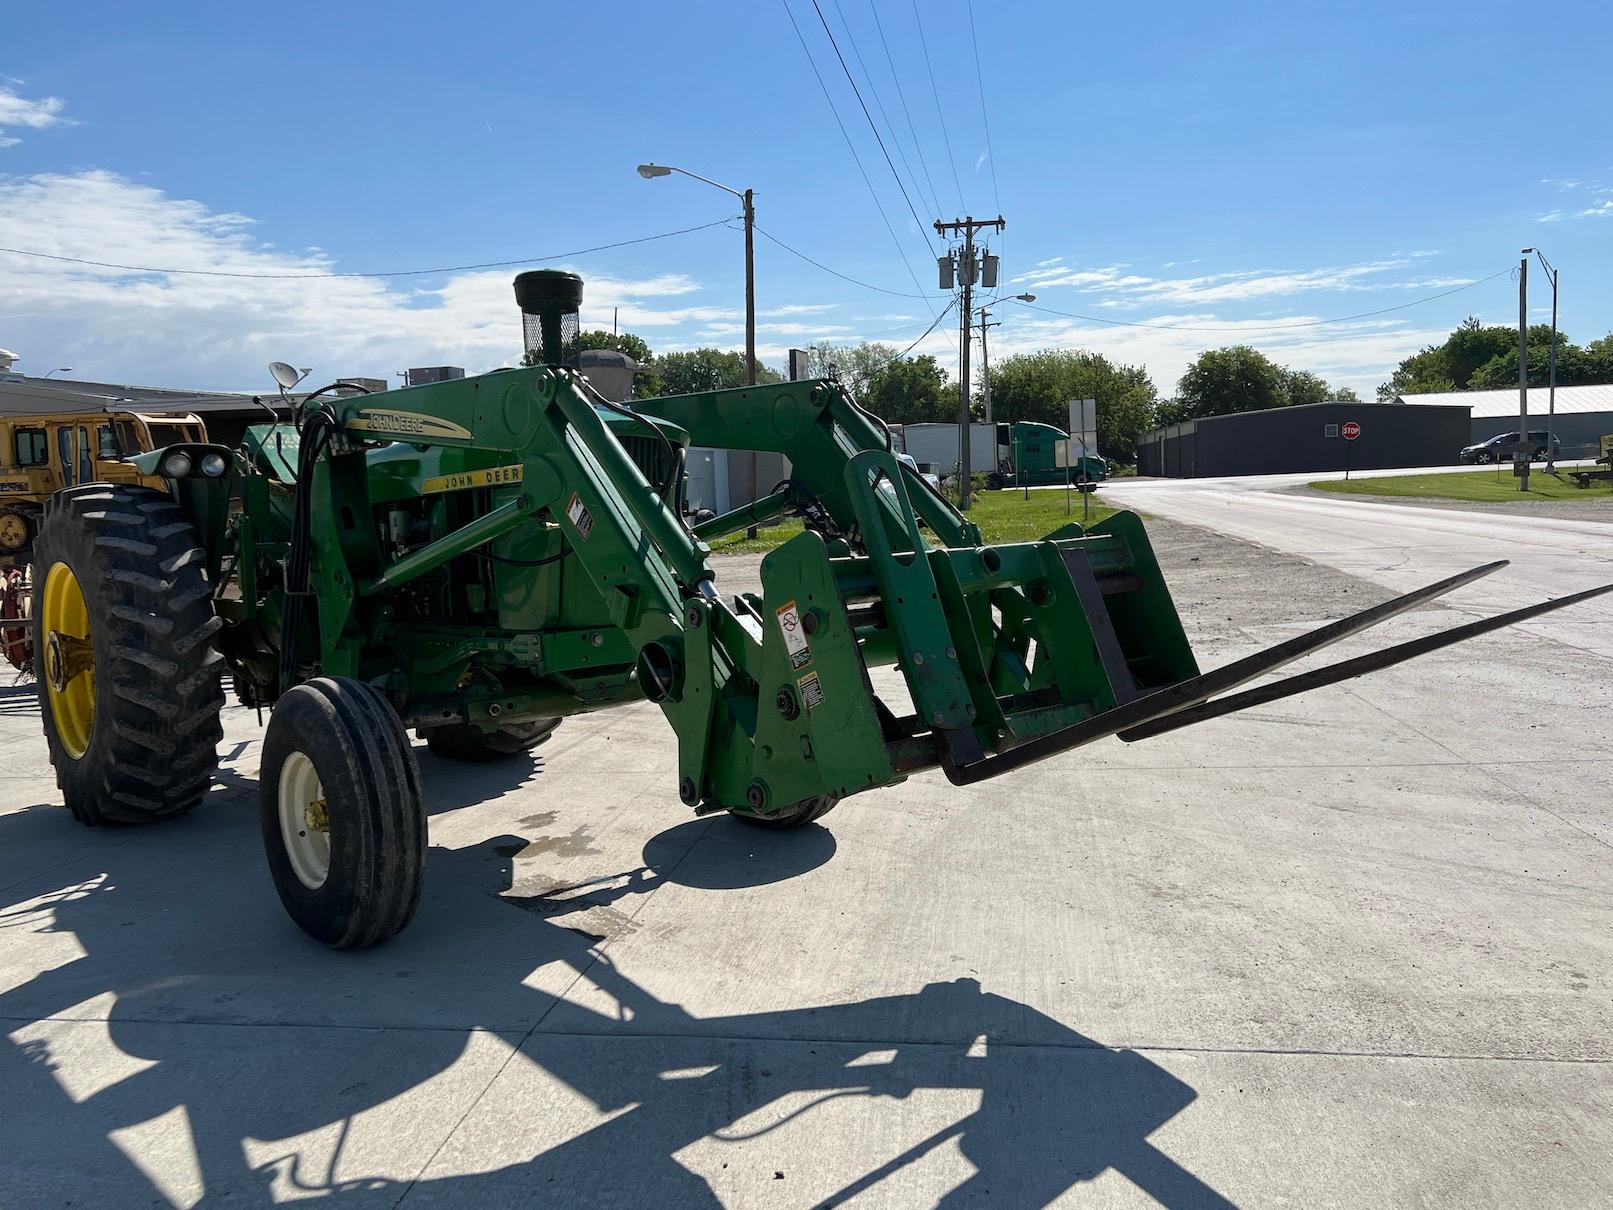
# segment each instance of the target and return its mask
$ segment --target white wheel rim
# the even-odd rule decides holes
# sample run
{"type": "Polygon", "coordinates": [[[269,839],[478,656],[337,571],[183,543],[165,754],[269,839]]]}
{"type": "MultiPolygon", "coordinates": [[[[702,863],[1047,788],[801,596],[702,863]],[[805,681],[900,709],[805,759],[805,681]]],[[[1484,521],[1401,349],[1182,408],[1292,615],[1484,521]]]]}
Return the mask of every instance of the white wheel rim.
{"type": "Polygon", "coordinates": [[[312,890],[317,890],[326,882],[330,868],[331,844],[324,790],[311,758],[299,751],[293,751],[286,758],[281,768],[278,786],[279,818],[284,848],[293,871],[301,883],[312,890]],[[317,827],[324,815],[324,829],[317,827]]]}

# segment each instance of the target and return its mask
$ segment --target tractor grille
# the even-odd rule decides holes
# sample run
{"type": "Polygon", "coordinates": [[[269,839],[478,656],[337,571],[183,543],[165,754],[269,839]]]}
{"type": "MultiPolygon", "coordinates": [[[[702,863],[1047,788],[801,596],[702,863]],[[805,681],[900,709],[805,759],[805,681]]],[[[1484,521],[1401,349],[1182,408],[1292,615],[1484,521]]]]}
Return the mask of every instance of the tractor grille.
{"type": "Polygon", "coordinates": [[[667,444],[658,438],[639,435],[622,435],[617,438],[646,479],[663,492],[672,469],[669,463],[667,444]]]}

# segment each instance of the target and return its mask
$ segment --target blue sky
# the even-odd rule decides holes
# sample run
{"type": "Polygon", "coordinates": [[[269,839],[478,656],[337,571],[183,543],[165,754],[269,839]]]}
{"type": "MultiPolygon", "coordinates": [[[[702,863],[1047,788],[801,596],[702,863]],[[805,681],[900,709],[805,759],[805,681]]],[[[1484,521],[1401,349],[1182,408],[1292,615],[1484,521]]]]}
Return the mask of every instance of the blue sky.
{"type": "MultiPolygon", "coordinates": [[[[1552,5],[1549,29],[1526,31],[1517,5],[1474,3],[1272,5],[997,3],[961,0],[918,0],[891,0],[819,0],[921,220],[1003,211],[1009,226],[994,242],[1013,290],[1034,290],[1039,310],[1004,302],[992,353],[1079,346],[1147,366],[1163,395],[1198,350],[1242,341],[1368,394],[1399,359],[1470,314],[1515,323],[1517,287],[1504,271],[1536,243],[1563,269],[1563,329],[1582,342],[1613,329],[1613,170],[1606,61],[1613,9],[1597,2],[1552,5]],[[1503,273],[1439,301],[1344,324],[1298,325],[1396,306],[1503,273]]],[[[756,191],[761,227],[828,266],[894,294],[852,286],[758,239],[759,342],[766,360],[814,339],[910,343],[948,301],[935,289],[933,232],[915,225],[809,0],[552,7],[531,4],[29,5],[9,13],[0,95],[0,246],[113,262],[255,274],[414,269],[552,254],[721,220],[738,209],[727,195],[682,177],[641,181],[633,166],[652,159],[756,191]],[[876,193],[871,197],[787,16],[793,12],[876,193]]],[[[69,364],[83,377],[221,388],[260,387],[271,356],[315,366],[314,376],[388,375],[408,364],[462,363],[474,372],[510,362],[520,349],[507,268],[407,278],[297,281],[136,273],[0,254],[0,340],[31,373],[69,364]]],[[[742,345],[741,235],[718,225],[692,234],[562,261],[590,281],[584,321],[610,323],[612,307],[657,349],[742,345]]],[[[949,321],[917,346],[955,364],[958,336],[949,321]]],[[[1550,308],[1537,277],[1533,307],[1550,308]]]]}

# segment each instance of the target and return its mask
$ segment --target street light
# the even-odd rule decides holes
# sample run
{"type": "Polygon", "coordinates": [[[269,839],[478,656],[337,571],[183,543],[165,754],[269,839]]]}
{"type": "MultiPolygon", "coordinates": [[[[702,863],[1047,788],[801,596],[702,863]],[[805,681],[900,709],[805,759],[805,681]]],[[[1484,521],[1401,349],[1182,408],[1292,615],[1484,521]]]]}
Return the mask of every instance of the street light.
{"type": "MultiPolygon", "coordinates": [[[[746,377],[747,385],[756,386],[757,368],[755,348],[755,298],[753,233],[754,229],[753,189],[740,191],[685,169],[672,166],[644,163],[637,166],[637,173],[647,180],[679,173],[728,193],[743,203],[745,258],[745,279],[746,377]]],[[[760,497],[758,452],[751,450],[749,460],[749,495],[752,502],[760,497]]],[[[746,530],[747,538],[755,539],[758,527],[753,526],[746,530]]]]}
{"type": "Polygon", "coordinates": [[[46,372],[42,377],[43,379],[47,379],[53,374],[59,372],[73,372],[73,367],[58,367],[46,372]]]}
{"type": "Polygon", "coordinates": [[[1537,248],[1525,248],[1522,253],[1526,256],[1532,252],[1537,256],[1551,283],[1552,289],[1552,332],[1549,377],[1549,406],[1546,436],[1546,473],[1555,474],[1552,432],[1554,419],[1555,374],[1556,368],[1558,335],[1557,330],[1559,272],[1537,248]]]}
{"type": "Polygon", "coordinates": [[[710,185],[730,194],[742,201],[744,209],[746,317],[746,352],[747,384],[755,386],[756,380],[755,330],[755,306],[753,240],[754,218],[753,189],[739,191],[691,171],[678,167],[644,163],[637,166],[637,173],[646,180],[667,176],[675,172],[710,185]]]}

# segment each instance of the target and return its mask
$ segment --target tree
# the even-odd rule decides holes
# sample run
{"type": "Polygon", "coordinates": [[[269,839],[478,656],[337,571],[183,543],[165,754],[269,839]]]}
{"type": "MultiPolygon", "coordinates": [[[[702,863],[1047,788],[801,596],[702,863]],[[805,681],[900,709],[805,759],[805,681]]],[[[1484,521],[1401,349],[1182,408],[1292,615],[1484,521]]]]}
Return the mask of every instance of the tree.
{"type": "Polygon", "coordinates": [[[836,377],[844,384],[854,397],[863,402],[875,377],[896,359],[898,353],[892,345],[864,341],[855,346],[834,344],[820,340],[807,347],[809,375],[816,378],[836,377]]]}
{"type": "MultiPolygon", "coordinates": [[[[710,347],[665,354],[655,359],[654,370],[660,381],[660,388],[655,394],[684,394],[746,386],[746,364],[743,352],[725,351],[710,347]]],[[[782,376],[767,366],[757,365],[757,383],[781,382],[782,376]]]]}
{"type": "Polygon", "coordinates": [[[1247,345],[1204,351],[1185,371],[1178,385],[1177,398],[1192,419],[1281,407],[1289,402],[1285,389],[1286,371],[1265,355],[1247,345]]]}
{"type": "MultiPolygon", "coordinates": [[[[654,360],[654,354],[645,340],[632,333],[612,333],[601,330],[580,331],[575,338],[562,345],[562,359],[569,359],[584,350],[608,349],[622,352],[645,368],[654,360]]],[[[529,349],[522,357],[522,365],[541,364],[541,351],[529,349]]]]}
{"type": "Polygon", "coordinates": [[[1004,420],[1041,422],[1063,429],[1068,426],[1070,400],[1089,398],[1097,400],[1098,448],[1102,456],[1125,463],[1134,461],[1137,438],[1153,426],[1157,392],[1144,367],[1117,365],[1100,354],[1078,350],[1045,350],[1034,353],[1012,355],[993,365],[990,372],[994,417],[1004,420]]]}
{"type": "MultiPolygon", "coordinates": [[[[1389,399],[1398,395],[1515,387],[1518,376],[1518,332],[1513,326],[1482,324],[1476,317],[1468,317],[1438,346],[1429,346],[1401,361],[1392,377],[1378,389],[1379,399],[1389,399]]],[[[1595,351],[1602,340],[1581,349],[1558,331],[1558,384],[1569,385],[1613,381],[1613,348],[1603,356],[1595,351]]],[[[1530,326],[1526,340],[1529,349],[1530,383],[1544,385],[1549,377],[1551,330],[1548,323],[1530,326]]]]}
{"type": "Polygon", "coordinates": [[[1339,396],[1323,378],[1313,372],[1285,369],[1281,371],[1283,392],[1288,406],[1322,403],[1339,396]]]}
{"type": "Polygon", "coordinates": [[[1379,401],[1385,401],[1400,395],[1449,392],[1459,389],[1447,371],[1442,347],[1430,346],[1402,360],[1389,380],[1378,388],[1379,401]]]}
{"type": "Polygon", "coordinates": [[[858,400],[869,410],[890,424],[901,424],[955,420],[956,396],[946,390],[947,374],[930,354],[912,358],[894,358],[871,377],[858,400]]]}

